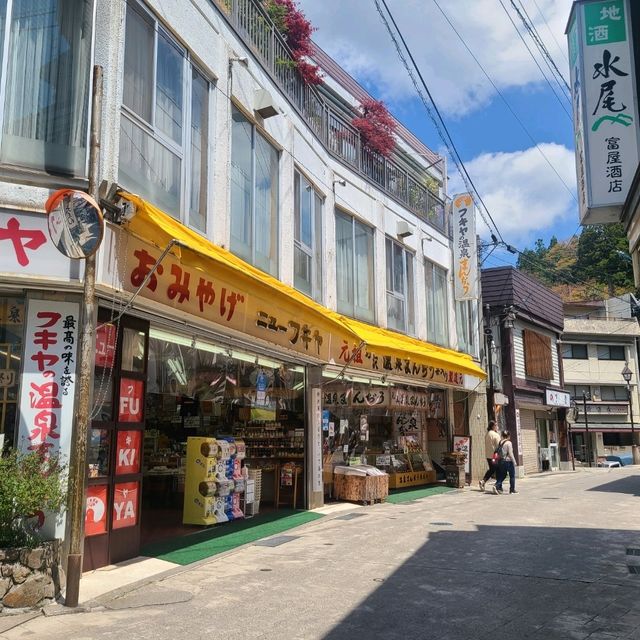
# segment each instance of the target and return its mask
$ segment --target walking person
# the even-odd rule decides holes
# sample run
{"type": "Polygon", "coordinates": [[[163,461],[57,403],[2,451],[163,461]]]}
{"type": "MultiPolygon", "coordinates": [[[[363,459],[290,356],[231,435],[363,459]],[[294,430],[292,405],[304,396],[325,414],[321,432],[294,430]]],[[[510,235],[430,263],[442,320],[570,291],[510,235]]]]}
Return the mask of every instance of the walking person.
{"type": "Polygon", "coordinates": [[[485,435],[485,452],[488,468],[482,480],[479,481],[480,490],[484,491],[486,482],[497,474],[497,465],[493,459],[493,455],[500,441],[500,436],[498,432],[498,427],[495,420],[490,420],[488,424],[487,431],[485,435]]]}
{"type": "Polygon", "coordinates": [[[513,446],[510,439],[510,432],[506,430],[502,432],[500,441],[496,450],[499,456],[496,483],[493,488],[493,493],[498,494],[503,494],[502,484],[508,473],[510,488],[509,493],[512,494],[518,493],[515,488],[515,474],[516,460],[513,451],[513,446]]]}

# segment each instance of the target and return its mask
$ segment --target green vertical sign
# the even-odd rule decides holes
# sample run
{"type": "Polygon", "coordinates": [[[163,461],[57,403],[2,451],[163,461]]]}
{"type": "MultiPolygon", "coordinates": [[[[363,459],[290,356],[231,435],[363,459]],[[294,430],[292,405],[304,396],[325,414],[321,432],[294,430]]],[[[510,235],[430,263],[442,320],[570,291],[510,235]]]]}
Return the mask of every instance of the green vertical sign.
{"type": "Polygon", "coordinates": [[[585,29],[586,45],[600,45],[618,42],[624,42],[626,39],[626,33],[624,9],[624,0],[611,0],[607,1],[595,2],[584,5],[585,29]]]}
{"type": "Polygon", "coordinates": [[[575,63],[578,55],[578,50],[579,46],[578,39],[577,20],[575,14],[569,29],[568,37],[569,57],[570,64],[572,67],[575,63]]]}

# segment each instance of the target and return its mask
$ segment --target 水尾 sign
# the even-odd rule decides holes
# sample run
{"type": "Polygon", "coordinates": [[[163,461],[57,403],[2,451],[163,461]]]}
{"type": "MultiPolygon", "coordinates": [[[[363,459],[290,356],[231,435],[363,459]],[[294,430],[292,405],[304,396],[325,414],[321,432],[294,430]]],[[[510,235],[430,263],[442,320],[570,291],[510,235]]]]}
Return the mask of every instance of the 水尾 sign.
{"type": "Polygon", "coordinates": [[[617,222],[638,165],[639,130],[637,98],[629,6],[628,0],[585,0],[574,3],[567,30],[571,79],[579,204],[581,224],[617,222]]]}

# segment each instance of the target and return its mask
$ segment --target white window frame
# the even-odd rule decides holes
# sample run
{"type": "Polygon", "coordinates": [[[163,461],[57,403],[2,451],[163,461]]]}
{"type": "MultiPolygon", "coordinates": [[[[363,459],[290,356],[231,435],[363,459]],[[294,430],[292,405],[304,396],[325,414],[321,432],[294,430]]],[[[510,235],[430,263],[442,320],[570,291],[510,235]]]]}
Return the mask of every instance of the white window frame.
{"type": "Polygon", "coordinates": [[[464,300],[456,302],[456,327],[458,334],[458,348],[472,355],[478,355],[478,304],[476,300],[464,300]]]}
{"type": "Polygon", "coordinates": [[[200,234],[206,234],[208,230],[209,195],[211,190],[210,169],[212,161],[210,145],[212,125],[212,90],[214,83],[201,67],[195,64],[189,51],[179,43],[150,10],[140,0],[126,0],[125,27],[126,30],[126,14],[131,8],[153,23],[153,56],[151,110],[151,118],[153,122],[149,122],[121,101],[121,117],[127,120],[140,129],[154,141],[178,158],[180,162],[180,193],[178,201],[178,211],[165,211],[200,234]],[[182,90],[183,94],[182,111],[182,138],[180,144],[156,126],[157,65],[159,33],[182,55],[182,90]],[[204,229],[192,224],[190,219],[191,185],[191,133],[192,93],[193,89],[192,78],[193,71],[200,75],[208,86],[206,115],[207,119],[207,132],[204,174],[205,193],[201,194],[204,204],[204,229]]]}
{"type": "MultiPolygon", "coordinates": [[[[7,90],[8,61],[10,49],[11,19],[13,15],[13,6],[20,0],[6,0],[4,24],[0,26],[3,30],[0,51],[0,146],[2,142],[2,136],[4,131],[5,117],[5,105],[7,90]]],[[[84,144],[85,150],[83,165],[78,174],[73,174],[72,178],[84,178],[88,172],[90,137],[91,107],[89,103],[93,85],[92,66],[89,65],[88,93],[85,99],[87,110],[84,144]]],[[[96,26],[96,18],[97,2],[93,1],[91,20],[90,51],[92,61],[94,57],[96,26]]],[[[44,167],[36,169],[30,166],[14,165],[21,169],[23,168],[30,172],[36,172],[47,175],[49,170],[44,167]]],[[[67,176],[68,174],[61,172],[56,175],[67,176]]],[[[10,166],[5,163],[0,163],[1,166],[10,166]]]]}
{"type": "Polygon", "coordinates": [[[322,220],[324,204],[324,199],[320,193],[301,171],[294,167],[294,188],[296,192],[294,196],[294,284],[295,288],[308,295],[318,302],[322,303],[322,285],[323,281],[322,258],[322,220]],[[310,265],[311,292],[304,291],[296,285],[295,266],[296,258],[295,254],[296,250],[308,257],[310,265]],[[308,195],[310,196],[311,221],[311,247],[300,239],[301,217],[301,208],[302,198],[308,195]]]}
{"type": "MultiPolygon", "coordinates": [[[[264,131],[259,129],[253,120],[248,117],[246,113],[235,104],[231,104],[231,113],[238,112],[251,128],[251,171],[250,216],[251,236],[249,245],[245,244],[251,255],[238,256],[247,260],[254,266],[277,278],[279,274],[279,264],[280,244],[279,240],[280,218],[279,212],[280,196],[280,179],[281,169],[280,164],[281,152],[266,135],[264,131]],[[258,138],[260,138],[270,146],[276,153],[278,174],[273,186],[276,191],[276,201],[274,227],[273,231],[275,246],[275,254],[273,258],[273,270],[265,269],[259,265],[256,256],[256,238],[259,231],[256,226],[256,152],[258,138]]],[[[234,251],[233,237],[231,237],[229,245],[231,251],[238,255],[236,246],[234,251]]],[[[232,168],[233,156],[233,140],[230,149],[229,161],[232,168]]],[[[229,216],[233,217],[233,203],[231,203],[229,216]]],[[[230,228],[234,225],[230,218],[230,228]]],[[[233,198],[232,192],[229,199],[233,198]]],[[[234,126],[231,121],[230,126],[234,126]]]]}
{"type": "MultiPolygon", "coordinates": [[[[336,303],[338,312],[375,325],[377,316],[376,309],[376,284],[375,280],[376,274],[375,235],[375,229],[342,209],[335,208],[334,215],[334,224],[337,224],[338,215],[351,221],[351,250],[350,254],[352,267],[353,278],[353,289],[351,296],[353,300],[353,309],[340,308],[340,300],[337,294],[337,286],[336,289],[336,303]],[[356,282],[355,253],[356,246],[355,237],[356,224],[360,225],[371,233],[372,240],[371,271],[372,280],[370,284],[372,292],[372,302],[371,317],[363,313],[359,313],[359,309],[365,310],[363,307],[358,307],[355,302],[355,290],[359,284],[356,282]]],[[[336,251],[336,277],[338,277],[337,268],[337,248],[336,251]]]]}
{"type": "Polygon", "coordinates": [[[449,312],[449,300],[448,271],[443,267],[425,258],[424,264],[425,272],[426,301],[427,309],[427,340],[441,346],[450,347],[449,312]],[[435,328],[430,325],[429,319],[432,314],[430,311],[429,306],[434,304],[436,273],[442,275],[444,296],[443,305],[444,312],[443,331],[444,335],[441,341],[438,336],[434,334],[435,328]],[[429,282],[429,272],[432,276],[429,282]]]}
{"type": "Polygon", "coordinates": [[[386,294],[387,324],[388,328],[415,336],[415,254],[407,249],[403,244],[386,235],[385,239],[386,273],[386,294]],[[394,249],[400,249],[402,253],[402,280],[405,290],[401,292],[394,289],[395,277],[395,266],[393,258],[394,249]],[[391,301],[399,302],[403,311],[402,327],[389,325],[390,303],[391,301]],[[410,262],[412,269],[407,269],[410,262]]]}

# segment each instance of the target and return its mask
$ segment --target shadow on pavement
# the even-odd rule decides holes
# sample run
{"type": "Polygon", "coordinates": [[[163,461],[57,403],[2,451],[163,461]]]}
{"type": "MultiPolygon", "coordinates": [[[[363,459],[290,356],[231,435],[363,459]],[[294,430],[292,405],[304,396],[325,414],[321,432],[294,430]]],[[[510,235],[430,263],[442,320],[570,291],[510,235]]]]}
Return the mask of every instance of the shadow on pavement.
{"type": "Polygon", "coordinates": [[[591,488],[589,491],[608,492],[626,494],[636,496],[640,496],[640,475],[633,475],[591,488]]]}
{"type": "Polygon", "coordinates": [[[371,579],[382,583],[323,638],[327,640],[342,640],[358,638],[464,640],[493,640],[497,638],[582,639],[597,631],[610,634],[606,638],[629,637],[640,638],[640,576],[629,574],[628,564],[640,564],[640,559],[625,555],[628,546],[640,546],[640,532],[628,530],[507,526],[482,526],[470,531],[443,530],[431,525],[427,542],[406,562],[390,576],[371,579]]]}

